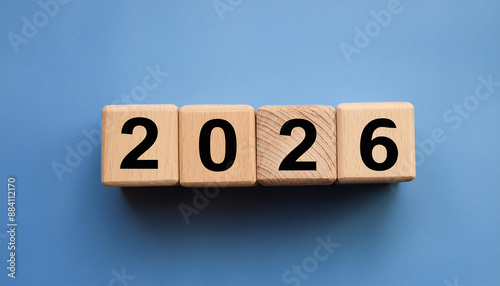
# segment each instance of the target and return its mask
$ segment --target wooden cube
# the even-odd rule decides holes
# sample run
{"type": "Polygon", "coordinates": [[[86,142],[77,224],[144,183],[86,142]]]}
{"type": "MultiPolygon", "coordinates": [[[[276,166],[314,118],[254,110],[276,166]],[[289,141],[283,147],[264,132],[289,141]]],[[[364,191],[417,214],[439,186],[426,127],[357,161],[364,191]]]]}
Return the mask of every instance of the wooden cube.
{"type": "Polygon", "coordinates": [[[320,105],[287,105],[282,106],[264,106],[259,108],[257,112],[257,179],[260,184],[268,186],[279,185],[324,185],[333,184],[337,178],[336,167],[336,125],[335,110],[332,106],[320,105]]]}
{"type": "Polygon", "coordinates": [[[102,183],[106,186],[117,186],[121,187],[132,186],[168,186],[178,184],[179,179],[178,154],[178,108],[174,105],[109,105],[102,110],[102,159],[101,168],[102,183]]]}
{"type": "Polygon", "coordinates": [[[180,108],[180,182],[182,186],[190,187],[209,186],[252,186],[256,184],[256,158],[255,135],[255,111],[251,106],[245,105],[191,105],[180,108]]]}
{"type": "Polygon", "coordinates": [[[338,167],[338,183],[377,183],[410,181],[416,177],[415,152],[414,109],[412,104],[403,102],[390,102],[386,103],[349,103],[337,105],[337,145],[338,167]]]}

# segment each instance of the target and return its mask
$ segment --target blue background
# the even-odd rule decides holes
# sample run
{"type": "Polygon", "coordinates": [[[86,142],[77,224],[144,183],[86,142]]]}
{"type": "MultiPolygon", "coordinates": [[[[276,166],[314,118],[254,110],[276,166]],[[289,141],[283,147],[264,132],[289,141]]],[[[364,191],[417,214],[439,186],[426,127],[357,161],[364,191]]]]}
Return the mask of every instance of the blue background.
{"type": "Polygon", "coordinates": [[[0,1],[1,172],[0,213],[0,285],[282,285],[282,274],[311,257],[320,237],[341,245],[299,285],[500,285],[500,86],[492,87],[489,99],[473,99],[481,78],[500,81],[500,2],[403,2],[398,14],[348,61],[340,47],[343,42],[353,46],[356,26],[362,29],[374,19],[370,12],[387,9],[387,2],[259,1],[243,0],[219,16],[212,1],[132,2],[110,1],[76,1],[58,5],[58,11],[44,23],[43,10],[36,2],[0,1]],[[186,224],[178,208],[179,204],[193,205],[194,190],[186,188],[105,188],[100,181],[100,143],[90,145],[85,133],[100,129],[100,111],[106,104],[122,103],[134,89],[139,90],[148,67],[170,73],[145,94],[128,100],[135,104],[249,104],[255,107],[274,104],[338,104],[347,102],[384,101],[408,101],[415,105],[417,152],[417,178],[410,183],[373,185],[225,189],[186,224]],[[17,279],[7,278],[7,177],[17,177],[17,279]],[[41,28],[18,46],[11,44],[12,33],[23,37],[23,17],[33,24],[33,16],[41,28]],[[69,151],[79,148],[91,147],[71,168],[65,160],[69,151]],[[68,171],[58,177],[52,165],[65,165],[68,171]],[[469,109],[461,113],[452,109],[465,104],[469,109]],[[123,270],[128,280],[116,279],[123,270]],[[432,132],[445,134],[432,140],[432,132]]]}

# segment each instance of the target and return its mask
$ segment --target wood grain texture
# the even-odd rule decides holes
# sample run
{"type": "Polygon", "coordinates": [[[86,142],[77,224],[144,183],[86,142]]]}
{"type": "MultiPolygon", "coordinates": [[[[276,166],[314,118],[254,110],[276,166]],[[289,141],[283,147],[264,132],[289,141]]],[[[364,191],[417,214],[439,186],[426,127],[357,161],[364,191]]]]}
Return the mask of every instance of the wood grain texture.
{"type": "Polygon", "coordinates": [[[335,110],[332,106],[320,105],[287,105],[282,106],[264,106],[259,108],[257,112],[257,179],[260,184],[268,186],[285,185],[324,185],[333,184],[337,178],[336,169],[336,123],[335,110]],[[279,166],[285,157],[304,140],[305,132],[303,128],[297,127],[293,129],[290,136],[280,135],[280,131],[285,122],[295,118],[308,120],[314,124],[317,134],[315,142],[306,152],[299,157],[297,161],[316,161],[316,170],[279,170],[279,166]]]}
{"type": "MultiPolygon", "coordinates": [[[[412,104],[404,102],[390,102],[386,103],[347,103],[338,105],[337,110],[337,143],[338,165],[338,183],[380,183],[409,181],[414,179],[416,175],[415,155],[414,109],[412,104]],[[382,136],[387,137],[392,140],[396,144],[398,151],[398,158],[394,165],[390,168],[384,171],[378,171],[368,168],[362,159],[360,148],[361,135],[367,124],[373,120],[379,118],[386,118],[392,120],[395,124],[397,128],[387,128],[381,127],[376,129],[373,134],[371,139],[382,136]]],[[[383,162],[387,157],[387,151],[383,146],[379,145],[373,148],[372,153],[373,159],[378,163],[383,162]]]]}
{"type": "Polygon", "coordinates": [[[174,105],[108,105],[102,111],[102,140],[101,171],[102,183],[106,186],[124,187],[133,186],[167,186],[179,184],[178,151],[178,108],[174,105]],[[137,125],[133,130],[133,134],[122,134],[123,125],[130,119],[136,117],[143,117],[151,120],[156,124],[158,131],[157,139],[151,147],[137,159],[142,160],[158,160],[158,169],[121,169],[120,165],[127,154],[143,141],[146,135],[146,128],[137,125]]]}
{"type": "MultiPolygon", "coordinates": [[[[180,123],[180,182],[182,186],[189,187],[199,187],[252,186],[256,184],[256,161],[255,128],[255,111],[251,106],[245,105],[189,105],[181,108],[179,113],[180,123]],[[224,171],[212,171],[206,168],[201,161],[199,147],[200,142],[199,140],[202,127],[206,122],[213,119],[222,119],[230,123],[235,130],[237,147],[234,161],[230,168],[224,171]]],[[[226,138],[224,133],[221,128],[214,128],[211,133],[211,140],[210,149],[211,157],[214,163],[221,163],[225,157],[225,146],[226,138]]],[[[202,144],[209,144],[205,142],[202,144]]]]}

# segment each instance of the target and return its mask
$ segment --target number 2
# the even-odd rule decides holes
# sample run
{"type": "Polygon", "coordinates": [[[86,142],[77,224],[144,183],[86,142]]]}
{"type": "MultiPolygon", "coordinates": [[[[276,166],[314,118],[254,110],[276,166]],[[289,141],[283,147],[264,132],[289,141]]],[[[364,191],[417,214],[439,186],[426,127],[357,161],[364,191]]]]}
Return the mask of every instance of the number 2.
{"type": "Polygon", "coordinates": [[[158,160],[138,160],[139,157],[144,153],[153,145],[157,138],[158,134],[158,129],[155,123],[151,120],[147,118],[141,117],[136,117],[130,119],[123,125],[121,133],[124,134],[133,134],[133,131],[136,126],[143,126],[146,130],[146,135],[143,141],[140,143],[126,155],[121,163],[120,168],[123,169],[158,169],[158,160]]]}
{"type": "Polygon", "coordinates": [[[284,123],[280,131],[280,135],[290,136],[292,131],[296,127],[301,127],[305,132],[305,136],[302,142],[285,157],[279,166],[279,170],[316,170],[316,161],[303,161],[297,162],[297,159],[305,153],[314,143],[316,139],[317,133],[316,129],[313,123],[307,120],[303,119],[293,119],[284,123]]]}

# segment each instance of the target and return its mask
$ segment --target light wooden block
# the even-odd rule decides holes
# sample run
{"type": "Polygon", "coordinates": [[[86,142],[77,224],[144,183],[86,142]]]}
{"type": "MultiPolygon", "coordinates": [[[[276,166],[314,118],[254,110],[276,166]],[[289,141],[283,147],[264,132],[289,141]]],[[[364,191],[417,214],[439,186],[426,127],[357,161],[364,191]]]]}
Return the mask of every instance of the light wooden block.
{"type": "Polygon", "coordinates": [[[414,109],[412,104],[403,102],[390,102],[386,103],[349,103],[337,105],[337,144],[338,166],[338,183],[373,183],[400,182],[413,180],[416,176],[415,153],[414,109]]]}
{"type": "Polygon", "coordinates": [[[320,105],[285,105],[283,106],[262,106],[257,111],[257,179],[260,184],[268,186],[285,185],[324,185],[333,184],[337,178],[336,167],[336,123],[335,110],[332,106],[320,105]]]}
{"type": "Polygon", "coordinates": [[[255,111],[251,106],[245,105],[189,105],[181,108],[179,113],[180,123],[180,184],[185,187],[216,186],[222,187],[229,186],[252,186],[256,184],[256,157],[255,134],[255,111]]]}
{"type": "Polygon", "coordinates": [[[102,183],[106,186],[116,186],[120,187],[135,186],[168,186],[178,184],[179,178],[178,155],[178,108],[174,105],[108,105],[102,111],[102,157],[101,168],[102,183]]]}

